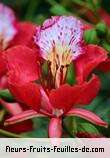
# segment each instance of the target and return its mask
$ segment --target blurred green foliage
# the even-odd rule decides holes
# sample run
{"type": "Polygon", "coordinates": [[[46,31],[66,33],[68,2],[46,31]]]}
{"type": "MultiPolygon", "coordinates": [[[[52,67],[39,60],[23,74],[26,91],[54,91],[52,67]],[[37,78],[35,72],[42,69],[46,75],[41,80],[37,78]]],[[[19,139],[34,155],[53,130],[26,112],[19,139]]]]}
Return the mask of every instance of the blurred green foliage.
{"type": "Polygon", "coordinates": [[[38,0],[0,0],[0,2],[4,3],[4,4],[8,5],[14,9],[17,15],[18,19],[23,20],[33,21],[33,22],[37,24],[41,24],[44,19],[51,16],[52,15],[80,15],[86,11],[88,9],[92,11],[93,11],[94,15],[96,13],[95,11],[99,5],[99,4],[101,5],[109,11],[110,11],[110,8],[108,7],[110,3],[110,1],[108,0],[106,0],[106,4],[104,0],[42,0],[44,1],[38,0]],[[82,10],[76,6],[78,6],[79,5],[80,7],[84,7],[84,10],[82,10]],[[86,6],[85,4],[86,2],[86,6]]]}

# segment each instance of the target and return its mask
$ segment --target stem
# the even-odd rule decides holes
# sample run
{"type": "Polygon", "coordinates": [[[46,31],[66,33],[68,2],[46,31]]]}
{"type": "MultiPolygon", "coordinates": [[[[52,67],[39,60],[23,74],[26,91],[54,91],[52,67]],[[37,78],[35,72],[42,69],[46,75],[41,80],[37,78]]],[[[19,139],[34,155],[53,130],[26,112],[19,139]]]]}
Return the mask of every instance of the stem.
{"type": "Polygon", "coordinates": [[[4,130],[0,129],[0,134],[5,135],[3,136],[8,136],[10,138],[29,138],[26,136],[22,135],[18,135],[4,130]]]}
{"type": "Polygon", "coordinates": [[[75,138],[74,133],[73,135],[64,123],[64,121],[62,121],[62,126],[64,130],[71,138],[75,138]]]}

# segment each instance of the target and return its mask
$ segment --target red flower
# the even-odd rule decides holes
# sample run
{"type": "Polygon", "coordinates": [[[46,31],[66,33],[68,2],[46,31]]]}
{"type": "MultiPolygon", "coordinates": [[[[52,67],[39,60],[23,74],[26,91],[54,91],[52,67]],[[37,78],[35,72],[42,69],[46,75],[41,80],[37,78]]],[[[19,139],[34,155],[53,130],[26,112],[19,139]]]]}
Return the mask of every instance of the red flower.
{"type": "Polygon", "coordinates": [[[84,76],[83,71],[86,75],[82,83],[82,78],[80,84],[72,86],[65,84],[59,86],[61,87],[57,88],[51,88],[51,90],[46,87],[39,76],[39,72],[38,61],[37,57],[36,52],[34,52],[30,49],[26,47],[22,46],[19,46],[8,49],[6,53],[7,57],[9,76],[8,81],[10,90],[17,100],[31,108],[19,114],[15,115],[9,119],[5,121],[5,124],[11,124],[25,120],[29,118],[42,116],[46,117],[45,116],[50,118],[49,129],[49,137],[60,137],[62,132],[61,131],[62,118],[68,116],[77,116],[86,119],[91,122],[102,126],[107,126],[107,124],[103,121],[95,114],[87,110],[75,107],[77,106],[75,105],[82,104],[86,105],[90,104],[93,99],[94,99],[98,92],[100,87],[100,82],[97,76],[95,75],[88,81],[86,81],[86,79],[92,69],[98,64],[106,58],[106,55],[104,55],[104,50],[98,46],[94,46],[90,45],[88,48],[87,55],[85,52],[85,57],[89,55],[90,66],[88,62],[88,67],[85,67],[84,61],[84,57],[80,58],[77,59],[80,64],[79,63],[79,67],[82,69],[81,73],[79,73],[79,69],[77,67],[76,71],[78,69],[78,74],[81,78],[84,76]],[[38,79],[41,81],[41,84],[39,85],[34,82],[34,81],[38,79]],[[93,57],[96,52],[97,58],[93,57]],[[91,67],[91,63],[95,65],[91,67]],[[82,66],[81,68],[80,65],[82,66]],[[86,70],[87,72],[84,71],[86,70]]]}
{"type": "Polygon", "coordinates": [[[90,45],[86,46],[84,43],[83,34],[85,29],[87,29],[87,25],[86,25],[82,23],[77,19],[73,17],[69,16],[69,17],[64,16],[58,17],[53,17],[52,18],[45,21],[41,27],[37,28],[36,34],[34,38],[35,40],[36,45],[39,46],[39,53],[42,58],[47,61],[50,62],[50,67],[52,74],[55,79],[56,88],[57,86],[58,88],[62,82],[63,84],[67,73],[68,67],[72,61],[75,63],[76,69],[76,73],[78,82],[81,82],[86,79],[89,73],[102,62],[106,60],[107,57],[104,49],[95,45],[90,45]]]}
{"type": "Polygon", "coordinates": [[[17,45],[25,45],[30,47],[34,46],[32,40],[34,32],[35,34],[36,28],[33,24],[26,22],[18,22],[16,19],[14,12],[8,7],[0,3],[0,89],[5,88],[7,84],[6,80],[4,80],[6,73],[6,64],[4,56],[4,51],[8,48],[17,45]]]}
{"type": "MultiPolygon", "coordinates": [[[[25,45],[29,47],[34,47],[32,40],[34,34],[36,30],[36,27],[32,24],[28,22],[18,22],[16,19],[14,12],[8,7],[3,4],[0,3],[0,90],[7,88],[8,86],[7,82],[6,69],[5,53],[6,50],[11,47],[17,45],[25,45]]],[[[24,122],[19,124],[19,126],[17,125],[5,127],[0,127],[6,130],[8,130],[15,133],[18,133],[30,130],[32,130],[32,122],[30,119],[30,125],[27,126],[27,121],[24,122]],[[21,126],[21,129],[18,129],[18,127],[20,128],[21,126]]],[[[2,100],[3,106],[8,105],[10,106],[6,106],[6,109],[11,106],[11,104],[6,102],[2,100]]],[[[17,107],[18,103],[14,104],[13,103],[13,108],[16,107],[17,107]]],[[[9,110],[9,113],[12,113],[12,111],[10,112],[9,110]]],[[[0,97],[0,101],[1,103],[1,99],[0,97]]],[[[19,111],[16,112],[19,113],[19,111]]],[[[14,112],[13,116],[15,114],[14,112]]],[[[20,105],[19,106],[20,108],[20,105]]]]}
{"type": "Polygon", "coordinates": [[[61,80],[62,80],[64,80],[66,75],[67,69],[70,64],[73,60],[75,60],[80,56],[85,53],[85,45],[83,39],[83,32],[85,28],[85,25],[84,25],[77,19],[71,16],[67,17],[68,16],[60,16],[62,17],[55,16],[50,19],[46,20],[43,24],[43,25],[38,28],[37,29],[36,34],[34,38],[35,39],[35,43],[39,48],[39,53],[42,58],[50,63],[50,67],[53,77],[55,78],[56,86],[59,87],[61,80]],[[61,79],[60,74],[62,70],[62,79],[61,79]]]}

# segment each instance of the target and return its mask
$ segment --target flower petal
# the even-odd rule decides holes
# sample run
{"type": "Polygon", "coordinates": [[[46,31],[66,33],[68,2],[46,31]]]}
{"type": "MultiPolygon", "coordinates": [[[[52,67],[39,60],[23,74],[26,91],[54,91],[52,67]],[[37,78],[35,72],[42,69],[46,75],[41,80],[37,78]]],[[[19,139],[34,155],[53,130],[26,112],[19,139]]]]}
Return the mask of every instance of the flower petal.
{"type": "Polygon", "coordinates": [[[89,121],[95,124],[100,126],[104,126],[107,127],[107,123],[100,119],[101,118],[96,115],[96,114],[85,109],[77,108],[73,108],[65,115],[68,116],[75,116],[80,117],[89,121]]]}
{"type": "Polygon", "coordinates": [[[27,110],[22,112],[18,114],[17,114],[10,118],[6,120],[5,121],[5,125],[14,124],[15,123],[22,122],[22,121],[36,117],[42,117],[46,116],[39,113],[35,112],[37,111],[31,110],[27,110]]]}
{"type": "Polygon", "coordinates": [[[35,83],[28,83],[26,84],[21,86],[17,86],[9,85],[9,88],[12,93],[17,100],[22,103],[33,109],[38,111],[40,107],[41,103],[41,95],[39,86],[35,83]]]}
{"type": "Polygon", "coordinates": [[[8,112],[9,110],[9,112],[11,115],[15,115],[22,112],[23,110],[21,106],[19,105],[21,104],[15,103],[9,103],[0,98],[0,103],[5,107],[8,112]]]}
{"type": "Polygon", "coordinates": [[[7,75],[4,73],[5,74],[1,76],[0,79],[0,90],[7,89],[8,87],[7,75]]]}
{"type": "Polygon", "coordinates": [[[17,33],[14,39],[10,44],[10,47],[17,45],[22,45],[29,46],[31,48],[33,40],[33,36],[36,30],[36,26],[29,22],[20,22],[18,23],[17,24],[17,33]]]}
{"type": "Polygon", "coordinates": [[[108,59],[100,64],[99,65],[97,68],[102,71],[105,72],[110,72],[110,58],[108,58],[108,59]]]}
{"type": "Polygon", "coordinates": [[[6,69],[6,65],[3,57],[3,53],[4,52],[0,51],[0,78],[4,73],[5,75],[6,69]]]}
{"type": "Polygon", "coordinates": [[[83,53],[84,45],[82,38],[83,36],[83,25],[78,19],[71,16],[60,16],[62,17],[55,16],[50,19],[46,20],[40,28],[38,29],[37,30],[35,37],[35,42],[40,48],[41,52],[41,56],[46,60],[48,60],[48,53],[52,52],[54,48],[56,50],[55,52],[60,56],[65,52],[71,52],[72,59],[76,59],[79,55],[83,53]]]}
{"type": "Polygon", "coordinates": [[[0,130],[1,129],[14,133],[19,134],[24,132],[28,132],[33,130],[33,124],[32,120],[26,120],[22,122],[20,122],[16,124],[5,126],[0,126],[0,130]]]}
{"type": "Polygon", "coordinates": [[[78,82],[81,83],[86,80],[91,71],[99,65],[99,64],[107,59],[107,52],[102,48],[96,45],[88,45],[87,47],[87,51],[75,61],[75,68],[76,74],[77,78],[76,76],[78,82]]]}
{"type": "Polygon", "coordinates": [[[73,100],[73,103],[76,104],[80,104],[87,105],[91,103],[92,101],[97,95],[99,91],[100,87],[100,81],[96,75],[92,75],[94,76],[91,78],[89,82],[84,82],[83,84],[76,86],[73,87],[73,96],[76,96],[76,99],[73,100]],[[74,92],[75,87],[76,89],[74,92]]]}
{"type": "Polygon", "coordinates": [[[53,108],[58,109],[62,109],[64,113],[65,112],[68,111],[73,105],[82,104],[87,105],[91,103],[92,101],[96,96],[99,90],[100,86],[100,81],[97,76],[93,75],[93,76],[90,80],[89,82],[85,82],[79,85],[73,86],[66,85],[66,84],[61,86],[60,88],[54,89],[50,92],[49,98],[50,102],[53,107],[53,108]]]}
{"type": "Polygon", "coordinates": [[[72,100],[73,96],[72,93],[73,95],[73,91],[71,86],[64,84],[66,85],[62,85],[60,88],[54,89],[51,91],[49,96],[50,102],[53,107],[57,109],[63,109],[64,111],[70,108],[72,104],[72,100]]]}
{"type": "Polygon", "coordinates": [[[38,79],[38,75],[37,62],[37,57],[35,52],[33,52],[33,50],[27,47],[23,46],[16,46],[11,48],[6,51],[6,56],[8,64],[9,76],[9,82],[14,84],[18,83],[16,84],[23,84],[38,79]]]}
{"type": "Polygon", "coordinates": [[[15,26],[16,20],[14,13],[11,8],[8,7],[1,3],[0,4],[0,49],[4,50],[5,49],[9,46],[9,44],[16,34],[17,31],[15,26]]]}
{"type": "Polygon", "coordinates": [[[60,138],[62,134],[62,127],[61,123],[62,125],[62,120],[59,118],[52,118],[50,121],[48,129],[48,134],[49,138],[60,138]]]}
{"type": "Polygon", "coordinates": [[[99,12],[99,14],[102,19],[106,24],[109,28],[110,26],[110,16],[104,9],[100,9],[99,12]]]}

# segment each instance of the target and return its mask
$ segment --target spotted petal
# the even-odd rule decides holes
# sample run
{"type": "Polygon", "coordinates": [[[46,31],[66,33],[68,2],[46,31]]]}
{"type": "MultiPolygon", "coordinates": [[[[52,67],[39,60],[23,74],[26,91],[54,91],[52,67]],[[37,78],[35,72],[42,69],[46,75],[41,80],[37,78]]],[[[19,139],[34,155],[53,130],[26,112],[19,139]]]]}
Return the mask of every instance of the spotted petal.
{"type": "Polygon", "coordinates": [[[12,10],[8,7],[0,3],[0,48],[4,50],[8,45],[11,40],[13,39],[17,31],[16,30],[15,24],[16,20],[15,16],[12,10]]]}
{"type": "MultiPolygon", "coordinates": [[[[83,26],[79,20],[71,16],[67,17],[66,16],[62,16],[60,17],[53,17],[50,19],[46,20],[43,24],[37,31],[35,38],[35,43],[39,46],[41,51],[41,55],[44,59],[49,60],[53,60],[53,55],[51,55],[56,53],[59,57],[59,60],[64,60],[60,58],[65,58],[70,60],[75,59],[81,54],[83,53],[83,42],[82,38],[83,34],[83,26]],[[67,56],[64,54],[68,54],[67,56]]],[[[63,62],[65,61],[61,61],[59,62],[63,62]]]]}

